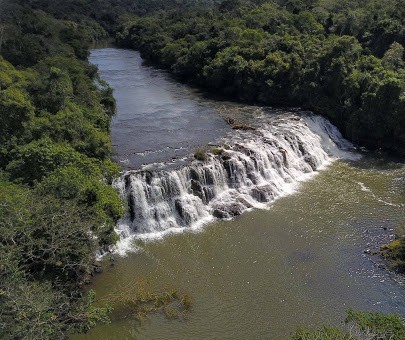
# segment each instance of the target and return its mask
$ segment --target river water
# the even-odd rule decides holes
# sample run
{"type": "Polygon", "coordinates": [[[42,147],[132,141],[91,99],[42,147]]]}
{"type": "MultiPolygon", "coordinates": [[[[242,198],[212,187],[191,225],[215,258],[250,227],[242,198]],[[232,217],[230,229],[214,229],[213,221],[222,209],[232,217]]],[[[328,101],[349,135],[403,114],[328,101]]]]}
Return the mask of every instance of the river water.
{"type": "Polygon", "coordinates": [[[405,314],[405,289],[400,279],[383,268],[378,256],[369,254],[392,237],[394,227],[405,219],[405,167],[398,162],[374,155],[352,152],[329,124],[319,117],[293,112],[284,112],[214,101],[191,89],[172,80],[166,73],[144,65],[137,52],[112,48],[93,50],[90,61],[99,66],[101,75],[114,89],[119,111],[112,124],[112,135],[116,156],[125,170],[138,169],[122,176],[119,187],[137,212],[122,221],[119,227],[126,241],[124,250],[137,249],[123,257],[116,256],[113,267],[106,261],[103,274],[95,277],[92,287],[102,301],[122,287],[132,284],[141,277],[148,278],[155,289],[173,287],[192,296],[194,301],[192,311],[186,320],[169,320],[160,314],[152,315],[145,321],[137,322],[132,318],[112,313],[112,324],[97,327],[88,334],[74,337],[78,339],[286,339],[299,325],[339,324],[348,308],[405,314]],[[224,156],[212,156],[204,163],[190,163],[189,153],[208,144],[231,144],[224,156]],[[222,118],[224,110],[252,125],[257,124],[255,132],[232,132],[222,118]],[[235,211],[235,202],[247,212],[230,220],[218,220],[211,217],[216,208],[226,215],[235,211]],[[204,226],[193,227],[201,216],[213,220],[204,226]],[[272,156],[277,167],[256,160],[272,156]],[[188,197],[196,182],[203,189],[188,197]],[[238,167],[238,172],[247,175],[238,177],[233,172],[225,169],[238,167]]]}
{"type": "Polygon", "coordinates": [[[111,127],[111,137],[114,148],[116,161],[126,168],[137,168],[147,165],[185,156],[198,147],[207,143],[222,135],[229,128],[212,107],[214,103],[197,94],[194,90],[173,80],[161,71],[144,65],[138,52],[121,49],[106,48],[94,50],[91,55],[90,61],[98,66],[103,79],[107,81],[114,90],[118,113],[113,119],[111,127]]]}

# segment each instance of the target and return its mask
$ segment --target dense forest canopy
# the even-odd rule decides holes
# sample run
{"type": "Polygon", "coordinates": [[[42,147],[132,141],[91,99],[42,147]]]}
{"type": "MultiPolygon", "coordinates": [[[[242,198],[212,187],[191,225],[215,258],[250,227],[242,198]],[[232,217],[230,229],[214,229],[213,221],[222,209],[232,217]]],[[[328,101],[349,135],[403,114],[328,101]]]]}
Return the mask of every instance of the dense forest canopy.
{"type": "Polygon", "coordinates": [[[379,1],[375,0],[359,1],[336,0],[298,1],[226,1],[211,9],[166,11],[140,18],[135,18],[123,23],[118,36],[118,42],[122,45],[139,49],[144,57],[157,63],[184,79],[212,91],[219,92],[238,100],[271,105],[300,106],[326,116],[332,120],[348,138],[360,145],[375,149],[380,148],[403,155],[405,151],[405,75],[404,71],[405,11],[402,1],[394,0],[379,1]]]}
{"type": "Polygon", "coordinates": [[[116,108],[112,91],[99,77],[96,68],[86,61],[93,42],[113,36],[119,45],[139,49],[144,57],[169,70],[182,79],[238,100],[270,105],[301,106],[330,118],[354,143],[405,155],[405,7],[402,0],[175,0],[0,0],[0,338],[12,339],[65,338],[73,331],[86,331],[98,321],[105,321],[108,309],[92,307],[93,294],[83,295],[80,285],[93,268],[94,253],[99,249],[106,249],[118,239],[113,229],[123,212],[122,202],[110,184],[120,169],[111,161],[110,122],[116,108]]]}
{"type": "Polygon", "coordinates": [[[117,238],[114,227],[123,210],[118,193],[109,185],[120,169],[110,160],[111,144],[109,136],[110,120],[116,109],[111,89],[99,79],[96,68],[86,61],[90,44],[94,40],[107,35],[97,22],[85,23],[58,19],[45,12],[11,2],[3,3],[1,15],[0,35],[0,242],[0,339],[49,339],[66,336],[73,331],[85,331],[97,320],[105,320],[107,309],[92,307],[93,294],[83,296],[79,284],[92,272],[95,252],[114,243],[117,238]]]}

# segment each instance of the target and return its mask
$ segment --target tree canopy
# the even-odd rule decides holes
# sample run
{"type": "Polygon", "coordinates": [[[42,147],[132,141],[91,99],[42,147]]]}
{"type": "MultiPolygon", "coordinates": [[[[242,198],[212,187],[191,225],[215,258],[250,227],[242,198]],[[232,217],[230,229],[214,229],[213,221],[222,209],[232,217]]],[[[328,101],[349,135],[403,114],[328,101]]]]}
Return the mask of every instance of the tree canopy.
{"type": "Polygon", "coordinates": [[[331,119],[342,131],[344,135],[356,143],[374,149],[383,149],[403,155],[405,151],[405,74],[404,67],[405,22],[404,7],[401,1],[393,0],[382,1],[370,0],[360,2],[343,0],[241,1],[224,1],[213,9],[172,10],[142,17],[132,18],[122,22],[117,38],[119,45],[139,49],[144,57],[169,70],[181,78],[215,92],[238,100],[269,105],[298,106],[312,110],[331,119]]]}
{"type": "MultiPolygon", "coordinates": [[[[144,57],[169,70],[181,79],[236,100],[269,105],[300,106],[328,117],[354,142],[370,148],[405,154],[405,7],[402,0],[142,0],[0,0],[0,339],[43,339],[66,338],[74,331],[86,331],[98,321],[107,321],[108,308],[94,308],[94,294],[84,295],[80,287],[86,276],[92,273],[95,250],[107,248],[118,240],[113,228],[123,212],[122,201],[110,184],[120,169],[111,161],[110,122],[116,108],[111,89],[100,79],[96,68],[88,63],[89,50],[94,42],[111,37],[121,46],[139,49],[144,57]]],[[[360,321],[375,319],[375,315],[352,314],[360,321]]],[[[330,329],[332,335],[341,330],[330,329]]]]}
{"type": "Polygon", "coordinates": [[[95,21],[88,22],[59,19],[43,10],[9,1],[2,9],[0,31],[0,286],[0,339],[43,339],[66,338],[71,332],[88,330],[97,321],[107,321],[108,308],[96,308],[92,306],[94,294],[84,295],[80,287],[83,281],[93,271],[95,254],[100,249],[106,249],[118,240],[113,228],[123,212],[123,205],[116,191],[110,185],[120,168],[111,161],[110,121],[116,109],[111,89],[98,76],[97,69],[88,63],[87,58],[91,41],[107,36],[105,30],[95,21]]]}

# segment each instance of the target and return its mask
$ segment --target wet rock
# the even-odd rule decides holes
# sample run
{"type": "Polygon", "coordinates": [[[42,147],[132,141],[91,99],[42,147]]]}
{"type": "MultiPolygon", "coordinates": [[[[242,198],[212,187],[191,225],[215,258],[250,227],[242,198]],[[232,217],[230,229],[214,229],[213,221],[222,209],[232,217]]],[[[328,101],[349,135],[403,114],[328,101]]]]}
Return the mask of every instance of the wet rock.
{"type": "Polygon", "coordinates": [[[127,191],[129,187],[130,189],[131,183],[131,177],[130,175],[126,175],[124,179],[125,183],[125,188],[127,191]]]}
{"type": "Polygon", "coordinates": [[[128,196],[128,206],[129,214],[131,222],[133,222],[134,221],[136,217],[135,212],[135,201],[134,197],[132,193],[131,192],[128,196]]]}
{"type": "Polygon", "coordinates": [[[256,130],[256,128],[255,128],[230,117],[226,117],[225,120],[231,127],[232,129],[239,130],[246,130],[244,131],[251,130],[256,130]]]}
{"type": "Polygon", "coordinates": [[[204,187],[203,189],[204,193],[204,199],[205,197],[204,203],[208,203],[210,201],[215,197],[214,190],[212,188],[208,187],[204,187]]]}
{"type": "Polygon", "coordinates": [[[96,263],[94,265],[93,263],[94,270],[93,268],[94,273],[97,273],[98,274],[103,272],[103,269],[101,265],[96,263]]]}
{"type": "Polygon", "coordinates": [[[238,196],[237,201],[243,205],[243,210],[247,208],[251,208],[254,206],[244,198],[243,197],[239,197],[238,196]]]}
{"type": "Polygon", "coordinates": [[[184,219],[184,209],[183,211],[182,203],[180,199],[176,199],[175,202],[175,208],[177,212],[182,219],[184,219]]]}
{"type": "Polygon", "coordinates": [[[212,173],[207,169],[206,168],[204,172],[205,176],[205,180],[206,182],[205,184],[209,185],[213,185],[214,183],[214,177],[212,173]]]}
{"type": "Polygon", "coordinates": [[[247,173],[247,177],[251,180],[254,185],[258,184],[259,178],[258,180],[258,175],[256,174],[257,173],[252,171],[247,173]]]}
{"type": "Polygon", "coordinates": [[[191,179],[194,180],[199,180],[199,175],[197,171],[193,168],[190,168],[189,172],[190,176],[191,179]]]}
{"type": "Polygon", "coordinates": [[[270,191],[270,187],[266,186],[267,187],[257,187],[252,189],[251,192],[251,196],[255,198],[258,202],[262,202],[262,203],[271,201],[272,195],[270,191]]]}
{"type": "Polygon", "coordinates": [[[176,199],[175,202],[175,208],[177,212],[181,219],[186,225],[192,222],[192,219],[189,212],[183,207],[182,202],[180,199],[176,199]]]}
{"type": "Polygon", "coordinates": [[[366,254],[374,256],[378,254],[378,252],[374,250],[372,250],[369,248],[368,248],[364,250],[364,254],[366,254]]]}
{"type": "Polygon", "coordinates": [[[231,160],[231,157],[227,154],[223,154],[221,157],[221,158],[223,161],[227,161],[231,160]]]}
{"type": "Polygon", "coordinates": [[[278,148],[283,157],[283,161],[284,165],[287,165],[287,152],[284,148],[280,147],[278,148]]]}
{"type": "Polygon", "coordinates": [[[191,188],[194,194],[199,193],[203,192],[202,191],[202,185],[196,180],[192,179],[191,182],[191,188]]]}
{"type": "Polygon", "coordinates": [[[149,185],[151,184],[153,177],[153,176],[152,172],[148,171],[145,171],[144,174],[146,183],[149,185]]]}
{"type": "Polygon", "coordinates": [[[303,156],[305,153],[306,153],[304,148],[303,143],[302,141],[298,139],[297,141],[296,139],[298,146],[299,150],[303,156]]]}
{"type": "Polygon", "coordinates": [[[313,171],[315,171],[317,169],[316,160],[314,159],[315,158],[309,155],[306,155],[304,158],[305,162],[308,164],[309,164],[313,171]]]}
{"type": "Polygon", "coordinates": [[[228,179],[232,177],[233,173],[232,168],[232,163],[231,159],[227,160],[223,162],[223,167],[225,168],[227,175],[227,177],[228,179]]]}
{"type": "Polygon", "coordinates": [[[202,185],[197,181],[192,179],[191,182],[191,188],[193,195],[197,196],[198,197],[204,201],[205,197],[204,196],[204,191],[202,185]]]}
{"type": "Polygon", "coordinates": [[[222,203],[217,204],[214,208],[213,215],[218,218],[228,218],[237,216],[241,215],[246,208],[246,206],[240,202],[236,201],[229,204],[220,204],[222,203]]]}
{"type": "Polygon", "coordinates": [[[221,219],[229,218],[230,217],[226,212],[219,209],[214,209],[213,214],[214,217],[221,219]]]}

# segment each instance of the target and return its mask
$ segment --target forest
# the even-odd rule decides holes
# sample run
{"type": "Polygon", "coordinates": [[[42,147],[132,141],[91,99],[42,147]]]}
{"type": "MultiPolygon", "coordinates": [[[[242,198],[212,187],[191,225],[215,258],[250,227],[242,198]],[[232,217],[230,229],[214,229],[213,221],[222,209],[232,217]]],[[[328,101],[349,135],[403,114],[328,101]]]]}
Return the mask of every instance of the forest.
{"type": "MultiPolygon", "coordinates": [[[[70,333],[87,331],[97,323],[108,321],[109,307],[93,307],[94,293],[83,293],[82,285],[93,272],[96,251],[109,249],[118,239],[113,227],[124,213],[124,204],[111,186],[120,169],[111,159],[110,123],[116,109],[111,87],[100,79],[97,68],[87,62],[92,43],[113,37],[118,45],[140,50],[144,58],[169,71],[181,80],[237,101],[275,106],[298,106],[326,116],[356,145],[402,157],[405,153],[405,8],[401,0],[229,0],[219,1],[117,0],[27,0],[1,0],[0,18],[0,339],[42,339],[67,338],[70,333]]],[[[371,316],[352,314],[368,327],[371,316]]],[[[405,332],[399,319],[393,317],[387,321],[405,332]]],[[[397,261],[405,260],[405,249],[401,243],[397,261]]],[[[296,339],[307,339],[305,329],[296,339]]],[[[332,329],[330,334],[344,334],[332,329]]]]}
{"type": "Polygon", "coordinates": [[[117,240],[114,227],[123,210],[123,205],[117,193],[110,185],[120,168],[110,160],[111,144],[109,136],[110,120],[116,109],[111,89],[99,79],[96,68],[86,61],[91,42],[105,33],[97,24],[85,26],[73,21],[58,20],[46,13],[13,3],[3,12],[0,66],[0,312],[0,339],[45,339],[64,338],[72,331],[85,331],[97,320],[105,320],[107,309],[92,307],[93,294],[82,294],[80,287],[85,279],[92,273],[95,254],[101,249],[106,249],[117,240]]]}
{"type": "Polygon", "coordinates": [[[404,58],[405,26],[404,6],[400,0],[334,1],[327,0],[311,1],[225,1],[213,9],[170,11],[131,20],[123,23],[117,36],[119,45],[140,49],[143,57],[169,70],[182,79],[212,91],[243,102],[280,106],[299,106],[325,116],[338,126],[347,138],[359,145],[372,149],[380,149],[401,155],[405,153],[404,58]]]}

